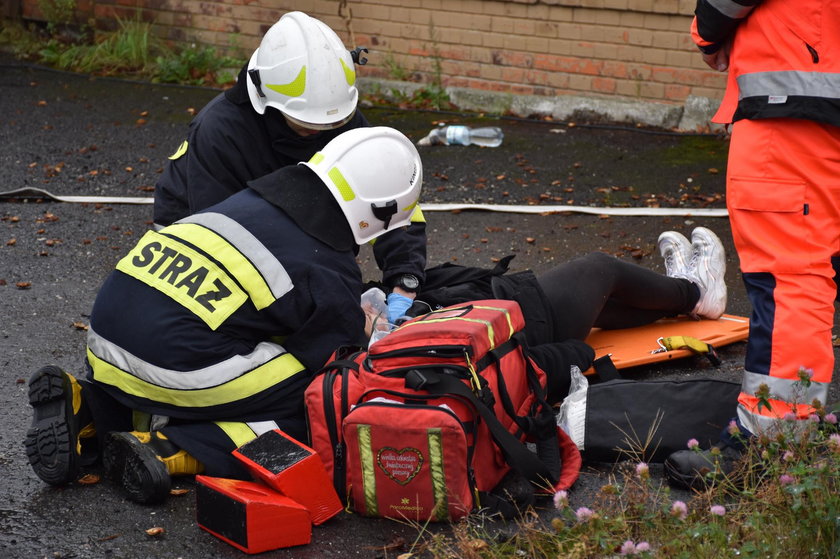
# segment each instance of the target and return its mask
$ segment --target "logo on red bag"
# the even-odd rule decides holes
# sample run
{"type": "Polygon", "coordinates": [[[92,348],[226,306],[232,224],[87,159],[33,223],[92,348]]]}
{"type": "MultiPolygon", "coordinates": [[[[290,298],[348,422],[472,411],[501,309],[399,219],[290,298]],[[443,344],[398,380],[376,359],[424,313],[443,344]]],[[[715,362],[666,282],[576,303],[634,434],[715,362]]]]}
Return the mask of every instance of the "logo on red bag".
{"type": "Polygon", "coordinates": [[[392,447],[384,447],[377,453],[377,462],[382,471],[392,480],[401,485],[406,485],[415,477],[420,470],[423,463],[423,457],[420,451],[414,448],[409,447],[398,450],[392,447]]]}

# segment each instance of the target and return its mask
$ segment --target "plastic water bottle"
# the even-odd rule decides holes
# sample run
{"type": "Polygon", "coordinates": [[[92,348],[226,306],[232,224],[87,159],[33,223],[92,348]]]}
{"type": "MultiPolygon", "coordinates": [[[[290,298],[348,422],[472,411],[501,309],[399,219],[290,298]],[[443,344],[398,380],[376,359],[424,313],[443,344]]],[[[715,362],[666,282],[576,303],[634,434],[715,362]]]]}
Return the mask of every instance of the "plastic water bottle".
{"type": "Polygon", "coordinates": [[[475,145],[485,147],[497,147],[501,145],[504,137],[503,131],[498,127],[485,127],[473,128],[463,125],[448,125],[433,129],[428,135],[417,142],[417,145],[423,146],[436,145],[475,145]]]}
{"type": "Polygon", "coordinates": [[[364,293],[361,297],[360,303],[363,310],[368,314],[378,316],[372,320],[371,326],[372,330],[369,342],[369,346],[388,335],[396,326],[387,322],[387,314],[388,310],[385,293],[381,290],[377,288],[371,288],[364,293]]]}

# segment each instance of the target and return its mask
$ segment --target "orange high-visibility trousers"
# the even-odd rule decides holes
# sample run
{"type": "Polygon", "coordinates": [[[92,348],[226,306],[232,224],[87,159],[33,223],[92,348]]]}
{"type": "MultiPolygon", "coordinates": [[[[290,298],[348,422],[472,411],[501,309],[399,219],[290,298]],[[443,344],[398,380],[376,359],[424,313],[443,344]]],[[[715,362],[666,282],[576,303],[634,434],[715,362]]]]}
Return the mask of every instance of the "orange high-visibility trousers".
{"type": "Polygon", "coordinates": [[[742,425],[756,435],[779,425],[777,420],[792,412],[799,419],[813,412],[811,404],[816,398],[825,403],[834,365],[834,352],[831,340],[836,290],[831,257],[840,253],[840,127],[805,120],[787,119],[739,120],[733,125],[727,176],[727,202],[735,245],[752,311],[742,390],[739,400],[738,417],[742,425]],[[762,399],[771,406],[758,405],[762,399]]]}

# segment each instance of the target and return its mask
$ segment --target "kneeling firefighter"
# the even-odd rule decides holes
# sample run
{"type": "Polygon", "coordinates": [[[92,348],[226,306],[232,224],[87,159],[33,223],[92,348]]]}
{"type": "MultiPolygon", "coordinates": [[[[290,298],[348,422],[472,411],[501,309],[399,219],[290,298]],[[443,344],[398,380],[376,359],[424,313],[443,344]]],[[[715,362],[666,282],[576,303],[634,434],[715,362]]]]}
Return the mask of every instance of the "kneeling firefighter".
{"type": "Polygon", "coordinates": [[[248,188],[211,207],[157,231],[149,231],[119,263],[100,289],[91,315],[85,376],[77,379],[53,365],[42,368],[29,381],[29,398],[35,414],[26,438],[26,451],[35,473],[47,483],[58,485],[76,480],[88,448],[99,447],[107,476],[122,485],[131,501],[157,503],[168,496],[172,475],[203,473],[214,476],[248,479],[249,475],[230,451],[276,427],[303,441],[306,435],[302,395],[312,376],[338,346],[363,343],[365,318],[358,301],[364,285],[356,260],[358,245],[407,224],[418,202],[422,181],[422,164],[412,141],[390,127],[357,128],[340,134],[307,162],[283,168],[248,183],[248,188]]]}

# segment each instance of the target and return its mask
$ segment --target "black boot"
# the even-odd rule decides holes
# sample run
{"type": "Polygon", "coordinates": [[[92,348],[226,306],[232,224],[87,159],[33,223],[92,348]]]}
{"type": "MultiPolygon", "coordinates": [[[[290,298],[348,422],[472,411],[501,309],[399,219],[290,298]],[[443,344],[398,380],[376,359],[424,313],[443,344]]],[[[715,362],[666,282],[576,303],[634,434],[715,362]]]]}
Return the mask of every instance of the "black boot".
{"type": "Polygon", "coordinates": [[[170,441],[159,431],[145,432],[133,431],[131,432],[115,432],[109,433],[103,458],[106,474],[109,478],[121,485],[130,500],[143,504],[154,504],[163,502],[169,494],[171,485],[171,476],[199,474],[203,472],[204,467],[200,462],[170,441]]]}
{"type": "Polygon", "coordinates": [[[720,442],[709,449],[701,451],[695,450],[682,450],[672,453],[665,461],[664,466],[667,478],[672,485],[680,488],[702,490],[716,484],[732,473],[738,460],[743,456],[743,450],[729,445],[724,442],[720,442]]]}
{"type": "Polygon", "coordinates": [[[61,485],[74,481],[78,476],[82,458],[81,436],[91,437],[95,434],[88,410],[83,401],[82,388],[73,376],[66,373],[58,366],[50,365],[42,368],[29,378],[29,400],[33,410],[33,417],[31,426],[27,432],[25,443],[26,452],[30,463],[37,476],[50,485],[61,485]]]}

